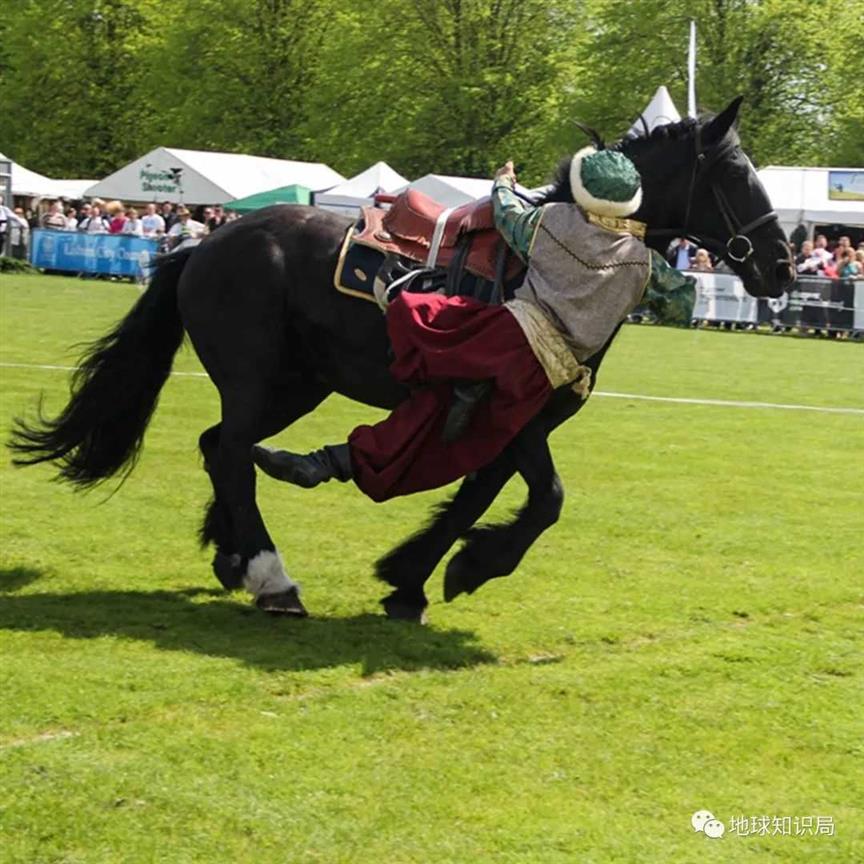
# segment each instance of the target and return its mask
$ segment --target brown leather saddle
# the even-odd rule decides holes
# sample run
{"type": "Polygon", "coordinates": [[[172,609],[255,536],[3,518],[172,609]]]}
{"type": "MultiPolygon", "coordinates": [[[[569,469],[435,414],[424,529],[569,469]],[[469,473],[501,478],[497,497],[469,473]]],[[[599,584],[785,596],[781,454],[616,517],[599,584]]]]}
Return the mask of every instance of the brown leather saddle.
{"type": "Polygon", "coordinates": [[[449,209],[418,190],[408,189],[397,197],[388,211],[372,207],[363,207],[363,217],[351,241],[383,252],[399,255],[431,270],[455,267],[493,282],[509,282],[521,272],[523,265],[517,256],[511,254],[495,226],[491,198],[486,198],[449,209]]]}

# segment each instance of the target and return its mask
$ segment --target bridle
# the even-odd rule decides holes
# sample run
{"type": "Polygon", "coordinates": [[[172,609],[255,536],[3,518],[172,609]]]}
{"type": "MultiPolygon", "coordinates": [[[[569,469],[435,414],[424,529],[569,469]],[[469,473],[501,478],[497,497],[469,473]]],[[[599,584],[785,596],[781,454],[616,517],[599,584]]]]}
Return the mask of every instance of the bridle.
{"type": "Polygon", "coordinates": [[[779,220],[778,214],[773,209],[745,224],[741,223],[721,186],[709,178],[708,183],[730,235],[726,242],[708,237],[701,237],[690,231],[690,216],[694,192],[697,185],[715,165],[734,151],[739,145],[726,137],[717,144],[707,148],[702,146],[701,129],[697,126],[694,137],[695,153],[688,192],[683,227],[658,229],[647,228],[646,237],[685,237],[721,255],[725,244],[725,252],[729,259],[738,263],[746,262],[754,252],[753,243],[748,235],[758,228],[772,221],[779,220]]]}

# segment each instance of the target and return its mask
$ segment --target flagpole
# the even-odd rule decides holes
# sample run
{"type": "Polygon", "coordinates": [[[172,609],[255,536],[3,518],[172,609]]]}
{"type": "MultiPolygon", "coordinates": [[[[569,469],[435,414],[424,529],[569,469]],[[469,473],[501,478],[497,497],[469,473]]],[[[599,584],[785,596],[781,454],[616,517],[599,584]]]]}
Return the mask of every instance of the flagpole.
{"type": "Polygon", "coordinates": [[[695,20],[690,20],[690,29],[688,59],[688,117],[696,119],[696,114],[695,76],[696,68],[696,29],[695,20]]]}

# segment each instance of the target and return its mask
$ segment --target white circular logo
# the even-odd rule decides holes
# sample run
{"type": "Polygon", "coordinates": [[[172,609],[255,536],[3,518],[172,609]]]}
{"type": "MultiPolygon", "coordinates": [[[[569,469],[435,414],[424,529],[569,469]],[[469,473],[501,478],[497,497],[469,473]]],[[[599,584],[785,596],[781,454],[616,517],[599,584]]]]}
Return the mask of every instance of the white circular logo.
{"type": "Polygon", "coordinates": [[[713,839],[721,838],[725,832],[725,825],[720,821],[716,819],[711,819],[706,822],[703,829],[705,835],[713,839]]]}
{"type": "Polygon", "coordinates": [[[707,821],[715,819],[713,815],[710,811],[705,810],[701,810],[695,812],[691,818],[691,824],[695,832],[702,832],[707,821]]]}
{"type": "Polygon", "coordinates": [[[694,813],[691,818],[691,824],[695,832],[702,832],[708,837],[715,839],[722,837],[725,832],[725,825],[720,820],[716,819],[710,811],[704,810],[699,810],[694,813]]]}

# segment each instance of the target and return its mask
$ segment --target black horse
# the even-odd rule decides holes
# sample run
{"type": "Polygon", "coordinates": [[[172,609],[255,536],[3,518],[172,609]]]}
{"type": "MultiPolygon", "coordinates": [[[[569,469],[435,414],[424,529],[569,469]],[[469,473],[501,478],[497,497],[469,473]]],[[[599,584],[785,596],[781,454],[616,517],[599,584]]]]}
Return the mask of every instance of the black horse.
{"type": "MultiPolygon", "coordinates": [[[[205,239],[198,248],[166,257],[132,311],[111,332],[91,346],[72,382],[70,402],[56,419],[39,418],[33,425],[18,420],[11,444],[18,464],[53,461],[62,478],[85,488],[134,467],[145,430],[186,329],[221,398],[221,422],[200,434],[200,447],[214,490],[201,530],[201,542],[215,544],[214,572],[226,588],[245,586],[265,610],[305,615],[295,583],[287,575],[257,507],[251,445],[282,430],[317,407],[332,391],[377,407],[393,408],[407,394],[388,372],[388,344],[384,319],[377,307],[334,291],[334,269],[349,220],[311,207],[279,206],[255,212],[205,239]]],[[[377,563],[377,576],[394,588],[382,603],[389,616],[419,620],[427,604],[423,586],[439,561],[460,537],[466,542],[446,567],[445,599],[472,592],[490,579],[512,573],[530,546],[559,517],[564,495],[547,442],[548,434],[585,404],[568,388],[561,388],[496,461],[464,480],[456,495],[438,510],[429,524],[377,563]],[[527,502],[510,523],[473,528],[512,475],[518,472],[529,486],[527,502]]],[[[753,296],[778,296],[793,277],[786,239],[733,127],[740,102],[738,98],[717,117],[665,126],[644,137],[625,140],[616,145],[635,162],[643,179],[643,204],[635,217],[649,225],[649,244],[663,250],[672,236],[687,235],[725,259],[753,296]]],[[[571,201],[566,171],[562,171],[543,201],[571,201]]],[[[588,363],[595,375],[612,339],[588,363]]]]}

